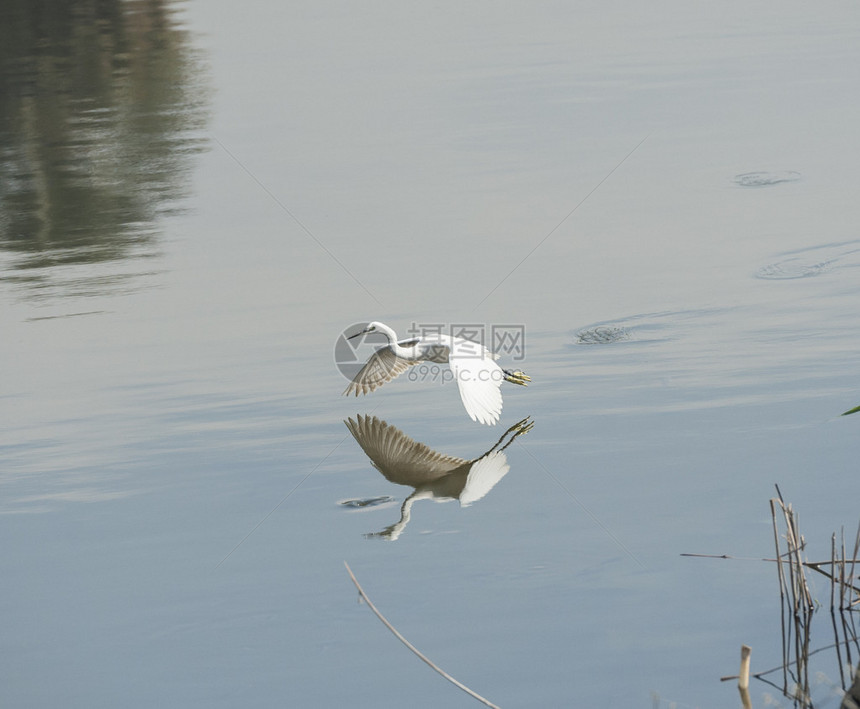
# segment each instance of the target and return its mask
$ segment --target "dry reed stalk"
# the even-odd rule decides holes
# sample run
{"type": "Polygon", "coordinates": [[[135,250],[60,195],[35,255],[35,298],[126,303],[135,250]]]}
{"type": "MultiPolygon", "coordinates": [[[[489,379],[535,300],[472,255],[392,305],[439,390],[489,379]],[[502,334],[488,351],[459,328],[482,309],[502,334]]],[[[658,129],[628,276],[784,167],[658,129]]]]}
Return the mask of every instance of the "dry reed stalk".
{"type": "MultiPolygon", "coordinates": [[[[836,645],[837,663],[840,675],[840,680],[843,687],[845,686],[845,679],[843,666],[841,643],[839,637],[839,627],[836,620],[836,603],[835,599],[836,591],[836,585],[832,576],[831,578],[830,591],[831,598],[830,603],[830,608],[831,620],[835,637],[837,641],[836,645]]],[[[831,537],[831,568],[835,573],[837,561],[836,544],[836,535],[834,532],[831,537]]],[[[840,587],[840,600],[842,591],[840,587]]]]}
{"type": "Polygon", "coordinates": [[[854,581],[858,578],[855,572],[857,559],[860,552],[860,523],[858,523],[858,529],[855,538],[855,542],[854,551],[852,555],[850,578],[852,583],[852,587],[857,593],[857,597],[853,601],[849,603],[849,607],[860,603],[860,590],[853,586],[854,581]]]}
{"type": "Polygon", "coordinates": [[[741,650],[741,661],[738,682],[738,687],[743,709],[752,709],[752,704],[749,692],[749,685],[750,663],[751,648],[746,645],[742,645],[741,650]]]}
{"type": "Polygon", "coordinates": [[[742,645],[741,650],[741,662],[738,683],[739,688],[744,689],[748,689],[749,685],[750,660],[751,652],[751,648],[746,645],[742,645]]]}
{"type": "MultiPolygon", "coordinates": [[[[782,694],[795,701],[795,707],[812,707],[809,680],[809,658],[823,651],[836,648],[842,688],[847,686],[844,667],[855,667],[855,652],[860,655],[860,639],[854,617],[855,607],[860,605],[860,524],[854,539],[853,550],[849,556],[843,527],[839,540],[835,532],[831,537],[831,553],[828,561],[810,561],[801,557],[807,543],[799,531],[797,516],[791,505],[786,503],[777,485],[777,497],[770,500],[773,534],[776,558],[752,559],[722,554],[703,554],[685,553],[680,556],[776,562],[779,583],[783,661],[782,665],[751,675],[777,688],[777,684],[764,677],[781,670],[783,674],[782,694]],[[805,571],[810,569],[826,577],[830,584],[830,607],[835,643],[810,650],[811,621],[816,608],[805,571]],[[837,623],[836,616],[838,610],[841,623],[837,623]]],[[[851,687],[840,709],[860,709],[860,665],[856,665],[851,687]]],[[[744,668],[742,661],[741,675],[720,677],[721,681],[738,679],[739,691],[748,683],[749,668],[744,668]]]]}
{"type": "Polygon", "coordinates": [[[801,556],[805,541],[799,531],[796,515],[790,504],[785,503],[777,486],[778,498],[771,500],[777,559],[781,561],[785,557],[787,561],[787,575],[782,569],[784,564],[778,563],[780,581],[782,608],[783,656],[784,661],[783,680],[783,692],[804,703],[809,696],[808,662],[810,635],[810,623],[814,606],[805,573],[805,563],[801,556]],[[786,552],[782,552],[778,519],[780,515],[785,526],[786,552]],[[793,647],[794,663],[789,662],[791,651],[793,647]],[[789,679],[793,682],[793,690],[789,691],[789,679]],[[797,673],[788,670],[793,663],[797,673]],[[786,610],[790,610],[790,618],[786,617],[786,610]]]}

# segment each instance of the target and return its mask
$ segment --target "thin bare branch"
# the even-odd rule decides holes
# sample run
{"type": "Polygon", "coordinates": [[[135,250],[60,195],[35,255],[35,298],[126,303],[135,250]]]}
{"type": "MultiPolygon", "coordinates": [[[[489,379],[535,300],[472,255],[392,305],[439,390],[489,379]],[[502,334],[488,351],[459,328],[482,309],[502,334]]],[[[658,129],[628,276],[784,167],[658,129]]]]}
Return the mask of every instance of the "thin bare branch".
{"type": "Polygon", "coordinates": [[[359,583],[346,561],[343,562],[352,581],[356,587],[361,597],[372,611],[389,630],[412,652],[435,671],[460,689],[487,706],[497,709],[500,708],[455,679],[428,658],[406,639],[376,608],[359,583]]]}

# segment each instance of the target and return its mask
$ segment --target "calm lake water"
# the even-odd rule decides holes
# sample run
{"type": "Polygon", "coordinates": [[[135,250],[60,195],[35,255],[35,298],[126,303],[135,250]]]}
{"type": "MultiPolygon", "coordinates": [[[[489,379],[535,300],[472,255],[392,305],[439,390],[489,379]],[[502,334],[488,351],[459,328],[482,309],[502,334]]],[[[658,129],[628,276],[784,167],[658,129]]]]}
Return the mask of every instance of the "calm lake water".
{"type": "MultiPolygon", "coordinates": [[[[839,415],[860,403],[860,207],[857,200],[860,110],[860,6],[838,3],[539,3],[512,9],[489,4],[318,3],[0,1],[0,414],[0,705],[13,707],[472,706],[477,704],[410,654],[357,599],[344,560],[379,610],[419,649],[459,680],[501,707],[737,706],[734,682],[741,643],[753,646],[753,672],[782,663],[777,575],[769,563],[683,558],[685,551],[759,558],[774,554],[769,504],[776,483],[798,511],[810,558],[829,558],[831,533],[857,525],[860,417],[839,415]],[[422,327],[508,328],[523,337],[501,357],[533,377],[529,388],[507,386],[501,424],[491,428],[468,420],[452,383],[400,379],[367,397],[345,399],[334,347],[343,330],[372,319],[401,332],[422,327]],[[461,479],[416,489],[385,479],[362,449],[357,419],[464,461],[482,457],[512,425],[530,415],[535,426],[483,463],[481,490],[461,479]]],[[[836,656],[821,653],[813,697],[819,706],[839,706],[836,656]]],[[[753,705],[792,706],[776,687],[753,682],[753,705]]],[[[829,615],[822,611],[813,643],[832,643],[829,615]]]]}

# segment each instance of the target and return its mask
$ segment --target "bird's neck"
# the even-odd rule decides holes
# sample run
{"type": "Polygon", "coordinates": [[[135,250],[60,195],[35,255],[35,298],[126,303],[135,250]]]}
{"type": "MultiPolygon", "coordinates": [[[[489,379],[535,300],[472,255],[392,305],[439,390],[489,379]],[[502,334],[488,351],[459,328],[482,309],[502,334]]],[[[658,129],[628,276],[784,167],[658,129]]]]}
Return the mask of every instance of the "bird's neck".
{"type": "Polygon", "coordinates": [[[376,328],[376,329],[387,337],[389,344],[396,345],[397,341],[397,336],[394,330],[386,325],[379,323],[376,328]]]}

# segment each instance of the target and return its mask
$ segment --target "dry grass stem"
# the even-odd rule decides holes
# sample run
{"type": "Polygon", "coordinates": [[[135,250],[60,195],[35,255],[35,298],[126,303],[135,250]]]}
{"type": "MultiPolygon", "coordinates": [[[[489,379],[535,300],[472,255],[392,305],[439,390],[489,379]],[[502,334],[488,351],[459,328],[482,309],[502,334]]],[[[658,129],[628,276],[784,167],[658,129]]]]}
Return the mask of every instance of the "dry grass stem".
{"type": "Polygon", "coordinates": [[[738,683],[738,687],[741,689],[748,689],[749,685],[750,662],[751,648],[746,645],[742,645],[741,650],[741,662],[738,683]]]}
{"type": "MultiPolygon", "coordinates": [[[[777,497],[770,500],[775,558],[745,559],[776,563],[781,603],[782,665],[751,675],[781,690],[784,695],[793,701],[796,708],[810,709],[813,705],[809,677],[809,659],[817,653],[835,648],[842,689],[851,685],[840,709],[860,709],[860,685],[858,659],[860,655],[860,644],[854,615],[860,600],[860,581],[857,577],[860,567],[860,525],[854,538],[853,549],[846,541],[844,529],[831,537],[831,551],[829,560],[813,561],[803,558],[806,542],[800,531],[796,512],[784,499],[777,485],[777,497]],[[826,577],[830,584],[830,606],[834,643],[811,650],[810,643],[812,618],[817,606],[806,573],[808,569],[826,577]],[[765,676],[779,671],[783,673],[781,687],[765,676]],[[853,677],[846,677],[846,667],[855,668],[853,677]]],[[[743,645],[740,675],[723,677],[721,681],[737,679],[743,706],[747,708],[748,696],[743,695],[749,680],[749,649],[743,645]]],[[[727,554],[681,554],[685,556],[727,559],[741,559],[727,554]]]]}

